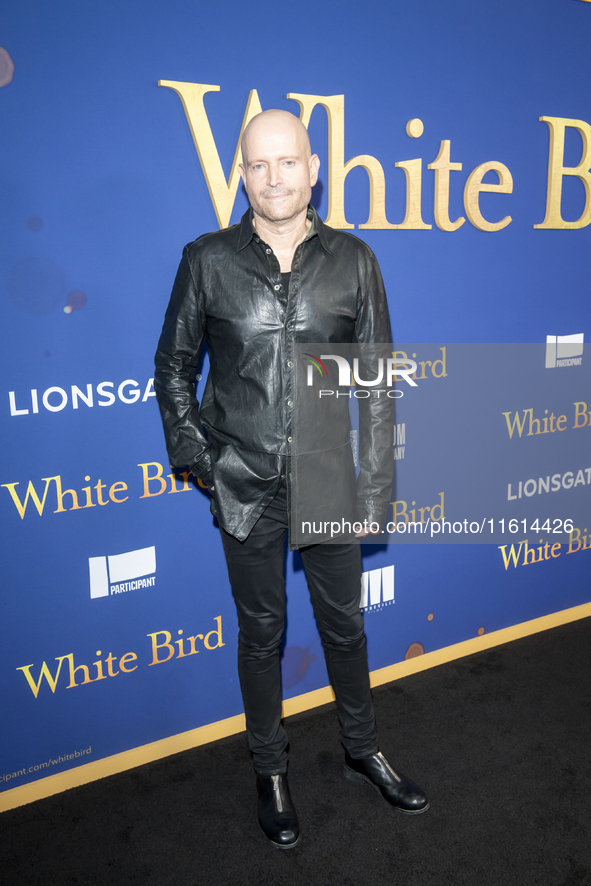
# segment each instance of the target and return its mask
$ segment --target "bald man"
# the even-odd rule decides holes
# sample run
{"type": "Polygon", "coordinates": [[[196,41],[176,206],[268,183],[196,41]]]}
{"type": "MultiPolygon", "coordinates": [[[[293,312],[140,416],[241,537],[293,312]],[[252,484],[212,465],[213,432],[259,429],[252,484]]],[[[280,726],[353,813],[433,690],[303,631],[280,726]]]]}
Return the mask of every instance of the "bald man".
{"type": "MultiPolygon", "coordinates": [[[[156,354],[155,388],[160,406],[171,465],[188,468],[211,489],[211,510],[219,521],[230,582],[238,614],[238,668],[246,718],[247,736],[257,778],[259,824],[272,845],[282,849],[294,848],[299,840],[299,824],[287,781],[287,736],[281,721],[280,645],[284,630],[285,604],[284,554],[286,531],[290,529],[289,500],[298,493],[292,482],[292,387],[297,345],[315,342],[376,344],[392,341],[387,304],[379,267],[370,247],[351,235],[325,226],[309,202],[320,164],[301,122],[286,111],[270,110],[253,117],[243,133],[240,172],[251,206],[238,225],[200,237],[184,249],[156,354]],[[206,339],[211,366],[200,409],[194,385],[200,348],[206,339]]],[[[423,791],[407,778],[395,772],[379,750],[370,690],[363,620],[360,610],[361,573],[359,533],[338,543],[299,547],[336,702],[347,779],[369,783],[395,808],[414,815],[426,811],[429,804],[423,791]]],[[[356,513],[360,523],[383,525],[392,487],[392,414],[382,397],[360,401],[360,472],[356,484],[356,513]]],[[[318,500],[330,499],[353,469],[350,446],[340,447],[348,462],[319,479],[318,500]]]]}

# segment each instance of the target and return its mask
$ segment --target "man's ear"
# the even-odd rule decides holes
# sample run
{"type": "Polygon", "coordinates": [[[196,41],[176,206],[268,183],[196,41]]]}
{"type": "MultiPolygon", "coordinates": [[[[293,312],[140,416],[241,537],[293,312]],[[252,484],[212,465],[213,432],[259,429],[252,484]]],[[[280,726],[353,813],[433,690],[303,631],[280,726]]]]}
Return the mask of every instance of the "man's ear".
{"type": "Polygon", "coordinates": [[[246,187],[246,182],[245,175],[246,175],[244,166],[241,162],[238,166],[239,172],[243,182],[246,187]]]}
{"type": "Polygon", "coordinates": [[[309,163],[310,177],[310,184],[312,188],[316,183],[318,178],[318,174],[320,166],[320,161],[318,155],[315,154],[310,157],[309,163]]]}

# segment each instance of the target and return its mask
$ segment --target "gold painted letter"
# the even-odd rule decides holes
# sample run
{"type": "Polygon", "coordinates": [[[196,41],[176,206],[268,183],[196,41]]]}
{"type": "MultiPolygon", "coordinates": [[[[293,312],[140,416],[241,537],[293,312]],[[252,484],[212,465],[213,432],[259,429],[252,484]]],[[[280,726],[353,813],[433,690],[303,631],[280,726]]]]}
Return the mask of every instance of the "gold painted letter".
{"type": "Polygon", "coordinates": [[[479,206],[479,192],[512,193],[513,187],[513,181],[509,169],[503,164],[496,161],[490,161],[475,168],[469,176],[465,186],[464,195],[464,203],[466,212],[471,223],[480,230],[491,232],[500,230],[508,225],[512,220],[512,216],[507,216],[497,223],[488,222],[481,214],[479,206]],[[499,177],[499,184],[482,183],[482,179],[489,170],[495,171],[499,177]]]}
{"type": "Polygon", "coordinates": [[[43,513],[50,481],[53,480],[57,483],[60,477],[42,478],[42,480],[45,484],[45,487],[42,500],[40,500],[32,481],[29,481],[24,501],[25,502],[21,502],[15,488],[19,483],[12,483],[2,484],[2,486],[7,488],[22,520],[24,518],[28,502],[30,497],[34,503],[40,517],[43,513]]]}
{"type": "Polygon", "coordinates": [[[465,217],[459,217],[455,222],[451,222],[449,215],[449,201],[450,171],[458,171],[462,170],[462,163],[450,163],[450,140],[442,140],[438,156],[427,168],[435,171],[435,195],[434,212],[436,224],[441,230],[451,232],[457,230],[465,221],[465,217]]]}
{"type": "Polygon", "coordinates": [[[547,123],[550,130],[550,140],[548,174],[546,214],[544,222],[533,226],[538,229],[579,229],[591,224],[591,126],[583,120],[553,117],[540,117],[539,120],[547,123]],[[577,221],[566,221],[561,218],[562,179],[564,175],[575,175],[582,181],[586,191],[586,200],[583,212],[577,221]],[[581,160],[576,167],[563,167],[565,131],[567,126],[574,128],[580,133],[583,144],[581,160]]]}
{"type": "Polygon", "coordinates": [[[237,165],[241,162],[241,149],[240,142],[244,128],[251,118],[262,111],[256,90],[251,91],[249,97],[228,182],[227,183],[204,105],[204,94],[221,91],[219,86],[176,81],[160,80],[157,85],[173,89],[181,98],[209,191],[220,228],[226,228],[229,224],[240,178],[237,165]]]}
{"type": "Polygon", "coordinates": [[[217,624],[217,628],[206,634],[204,640],[204,645],[207,649],[212,650],[225,645],[222,641],[222,623],[221,616],[213,618],[217,624]],[[214,643],[209,639],[214,636],[216,637],[216,642],[214,643]]]}
{"type": "Polygon", "coordinates": [[[30,671],[32,664],[15,669],[22,670],[31,689],[36,699],[37,698],[44,677],[54,694],[61,669],[62,663],[66,658],[70,659],[68,655],[55,658],[58,662],[58,667],[54,678],[44,660],[38,681],[35,683],[30,671]]]}
{"type": "Polygon", "coordinates": [[[416,230],[427,230],[432,228],[432,225],[423,222],[421,214],[421,194],[422,172],[422,160],[419,158],[411,160],[395,162],[395,166],[404,169],[406,180],[406,210],[405,217],[402,223],[398,225],[392,225],[391,227],[399,229],[416,230]]]}
{"type": "Polygon", "coordinates": [[[141,463],[137,465],[142,468],[144,492],[140,498],[153,497],[162,494],[166,488],[166,481],[162,478],[163,470],[163,466],[159,463],[154,462],[150,463],[141,463]],[[149,484],[155,481],[160,484],[159,490],[155,492],[150,492],[149,484]],[[149,468],[154,466],[157,470],[155,475],[151,476],[149,474],[149,468]]]}
{"type": "Polygon", "coordinates": [[[168,661],[173,657],[175,651],[170,642],[171,638],[170,632],[163,630],[146,635],[152,638],[152,660],[149,666],[168,661]],[[157,650],[162,648],[166,648],[168,651],[167,658],[159,659],[157,650]],[[163,643],[158,643],[157,638],[160,634],[164,635],[166,638],[163,643]]]}
{"type": "Polygon", "coordinates": [[[344,162],[344,95],[323,96],[289,93],[286,97],[295,101],[300,105],[300,119],[307,129],[314,106],[320,104],[325,108],[328,120],[329,207],[326,224],[339,229],[353,229],[355,225],[348,223],[345,216],[344,201],[345,179],[349,172],[357,166],[363,167],[369,176],[370,192],[370,210],[367,223],[359,225],[359,229],[394,229],[400,226],[390,224],[387,220],[385,212],[385,179],[383,169],[377,159],[370,155],[360,155],[344,162]]]}

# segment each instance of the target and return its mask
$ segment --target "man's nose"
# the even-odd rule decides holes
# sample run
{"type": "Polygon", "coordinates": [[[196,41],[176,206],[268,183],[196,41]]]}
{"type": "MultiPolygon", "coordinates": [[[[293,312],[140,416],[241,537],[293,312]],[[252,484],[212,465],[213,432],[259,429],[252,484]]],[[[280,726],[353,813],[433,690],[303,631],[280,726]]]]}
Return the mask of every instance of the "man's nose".
{"type": "Polygon", "coordinates": [[[269,164],[268,169],[268,182],[269,186],[276,187],[282,184],[281,168],[279,164],[269,164]]]}

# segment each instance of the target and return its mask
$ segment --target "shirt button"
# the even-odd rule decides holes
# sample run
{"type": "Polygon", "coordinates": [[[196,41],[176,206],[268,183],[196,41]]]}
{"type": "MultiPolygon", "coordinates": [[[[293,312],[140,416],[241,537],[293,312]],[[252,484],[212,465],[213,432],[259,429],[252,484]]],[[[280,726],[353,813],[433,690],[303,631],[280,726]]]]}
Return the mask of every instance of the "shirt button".
{"type": "Polygon", "coordinates": [[[266,254],[271,254],[272,250],[269,248],[266,249],[266,254]]]}
{"type": "Polygon", "coordinates": [[[290,435],[287,439],[287,442],[291,443],[292,442],[292,438],[290,435]]]}
{"type": "Polygon", "coordinates": [[[291,400],[288,400],[287,403],[288,407],[292,407],[293,404],[291,400]]]}
{"type": "Polygon", "coordinates": [[[293,365],[292,361],[288,361],[287,364],[287,366],[291,368],[293,365]]]}
{"type": "Polygon", "coordinates": [[[277,284],[274,287],[275,291],[279,291],[281,289],[281,285],[277,284]]]}

